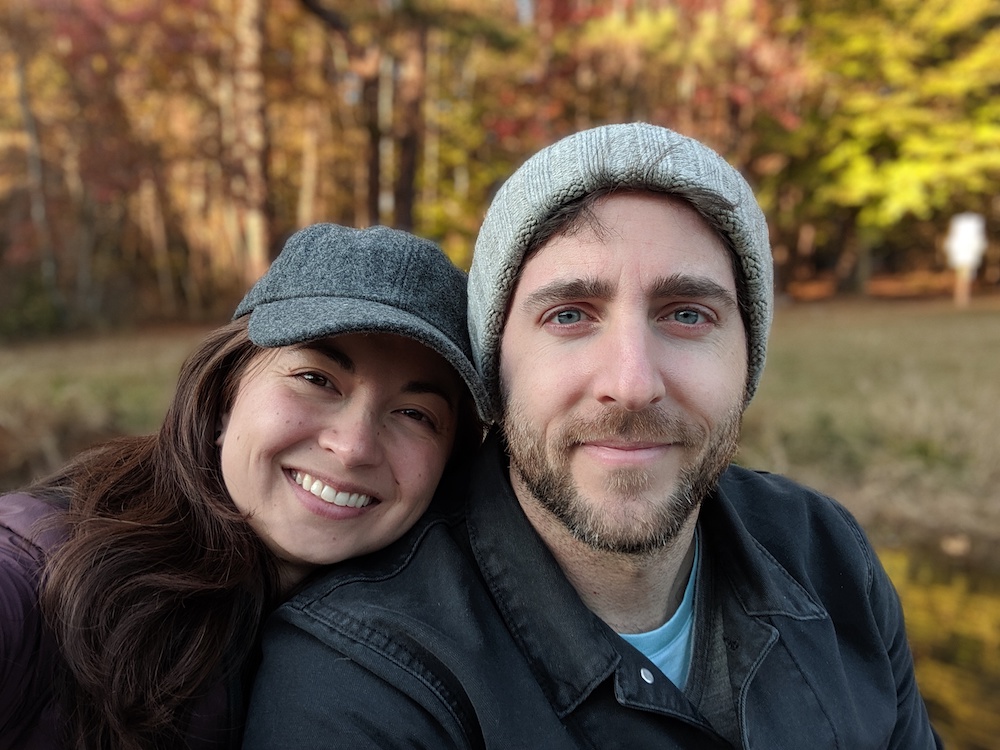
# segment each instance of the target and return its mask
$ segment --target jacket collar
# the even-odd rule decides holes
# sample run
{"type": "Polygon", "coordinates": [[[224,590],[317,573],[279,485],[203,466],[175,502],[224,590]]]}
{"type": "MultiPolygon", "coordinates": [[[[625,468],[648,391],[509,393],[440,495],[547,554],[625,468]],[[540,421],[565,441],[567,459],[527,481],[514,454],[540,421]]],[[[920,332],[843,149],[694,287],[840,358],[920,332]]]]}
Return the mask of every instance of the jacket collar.
{"type": "Polygon", "coordinates": [[[613,673],[621,657],[612,643],[613,632],[583,604],[550,552],[524,515],[510,484],[507,458],[495,433],[488,438],[474,469],[467,517],[470,542],[481,571],[510,632],[526,656],[540,686],[561,718],[571,711],[591,688],[613,673]]]}
{"type": "MultiPolygon", "coordinates": [[[[510,632],[527,657],[538,683],[561,718],[573,710],[593,688],[614,673],[621,661],[620,641],[610,628],[585,606],[524,514],[510,485],[508,461],[496,431],[486,441],[473,472],[467,517],[471,549],[510,632]]],[[[700,521],[707,550],[717,556],[718,564],[747,617],[782,615],[796,619],[823,619],[827,614],[790,575],[748,532],[727,495],[737,489],[720,489],[703,504],[700,521]]]]}
{"type": "MultiPolygon", "coordinates": [[[[723,476],[716,491],[705,500],[700,511],[699,523],[702,527],[703,539],[707,539],[717,560],[718,570],[730,583],[729,588],[747,616],[755,617],[781,616],[799,620],[815,620],[828,618],[827,612],[748,530],[737,510],[737,504],[744,505],[755,502],[741,487],[739,476],[744,470],[730,467],[723,476]]],[[[759,497],[759,505],[765,505],[764,499],[759,497]]]]}

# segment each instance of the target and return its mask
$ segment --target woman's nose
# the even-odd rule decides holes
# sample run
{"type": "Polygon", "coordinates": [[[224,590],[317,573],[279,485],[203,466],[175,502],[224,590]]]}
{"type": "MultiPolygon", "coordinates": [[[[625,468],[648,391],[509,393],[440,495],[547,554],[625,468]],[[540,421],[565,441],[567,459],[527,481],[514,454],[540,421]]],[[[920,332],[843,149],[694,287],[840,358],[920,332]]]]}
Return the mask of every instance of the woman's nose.
{"type": "Polygon", "coordinates": [[[383,425],[375,412],[361,403],[353,403],[338,411],[321,431],[319,440],[321,447],[334,452],[345,467],[353,467],[378,464],[383,458],[382,435],[383,425]]]}

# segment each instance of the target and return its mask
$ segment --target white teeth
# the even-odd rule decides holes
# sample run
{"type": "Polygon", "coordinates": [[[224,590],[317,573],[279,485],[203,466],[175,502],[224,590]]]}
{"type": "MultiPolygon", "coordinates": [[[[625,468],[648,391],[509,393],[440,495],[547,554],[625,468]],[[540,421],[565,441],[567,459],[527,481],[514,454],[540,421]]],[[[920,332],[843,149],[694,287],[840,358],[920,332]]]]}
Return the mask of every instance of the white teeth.
{"type": "Polygon", "coordinates": [[[338,491],[310,475],[299,472],[293,472],[294,481],[312,494],[331,504],[343,507],[352,507],[357,508],[364,507],[371,503],[372,498],[368,495],[338,491]]]}

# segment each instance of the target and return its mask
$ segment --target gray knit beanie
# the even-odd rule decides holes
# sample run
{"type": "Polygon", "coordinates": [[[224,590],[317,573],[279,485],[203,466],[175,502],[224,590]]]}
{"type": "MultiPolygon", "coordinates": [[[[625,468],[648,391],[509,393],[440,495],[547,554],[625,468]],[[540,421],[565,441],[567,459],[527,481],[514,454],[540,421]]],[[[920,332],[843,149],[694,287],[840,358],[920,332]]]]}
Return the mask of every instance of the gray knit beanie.
{"type": "Polygon", "coordinates": [[[467,278],[434,243],[403,231],[377,226],[359,230],[322,222],[293,233],[265,275],[259,279],[236,308],[234,319],[249,314],[249,338],[261,347],[278,347],[345,333],[389,333],[411,338],[435,351],[455,369],[470,390],[481,415],[485,415],[488,399],[472,361],[466,321],[467,278]]]}
{"type": "Polygon", "coordinates": [[[602,126],[568,136],[532,156],[502,185],[487,212],[476,242],[469,278],[469,327],[474,359],[490,397],[493,418],[499,416],[499,352],[507,305],[526,250],[539,225],[563,206],[597,190],[607,188],[646,189],[684,197],[690,191],[714,194],[733,207],[713,217],[734,247],[745,282],[749,351],[748,398],[754,394],[764,366],[767,340],[773,312],[773,267],[766,220],[751,190],[739,172],[714,151],[699,142],[662,127],[641,123],[602,126]]]}

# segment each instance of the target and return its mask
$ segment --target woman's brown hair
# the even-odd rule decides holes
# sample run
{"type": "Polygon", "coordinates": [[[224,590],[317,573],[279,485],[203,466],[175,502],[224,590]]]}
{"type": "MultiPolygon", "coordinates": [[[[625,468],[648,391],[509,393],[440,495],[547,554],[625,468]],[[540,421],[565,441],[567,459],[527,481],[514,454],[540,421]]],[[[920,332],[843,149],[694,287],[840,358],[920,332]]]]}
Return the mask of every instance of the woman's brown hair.
{"type": "Polygon", "coordinates": [[[52,553],[46,567],[41,600],[46,620],[55,635],[65,666],[60,677],[59,695],[67,718],[70,748],[174,748],[182,746],[192,703],[210,686],[233,675],[254,644],[259,623],[277,595],[278,580],[273,558],[226,493],[215,439],[222,415],[230,409],[243,374],[262,350],[248,339],[246,317],[211,332],[183,365],[174,397],[159,432],[151,436],[122,438],[82,454],[57,473],[27,490],[33,494],[68,501],[68,540],[52,553]]]}
{"type": "MultiPolygon", "coordinates": [[[[82,454],[58,473],[27,489],[30,493],[67,506],[68,540],[49,556],[41,598],[46,621],[55,635],[63,663],[58,693],[68,723],[68,747],[143,750],[183,747],[191,706],[210,686],[234,677],[254,646],[260,621],[281,594],[274,560],[225,489],[216,441],[223,415],[230,411],[244,375],[268,351],[250,342],[245,316],[210,333],[182,366],[175,393],[160,431],[152,436],[121,438],[82,454]]],[[[482,429],[470,394],[464,393],[458,413],[458,431],[449,467],[466,460],[482,439],[482,429]]]]}

